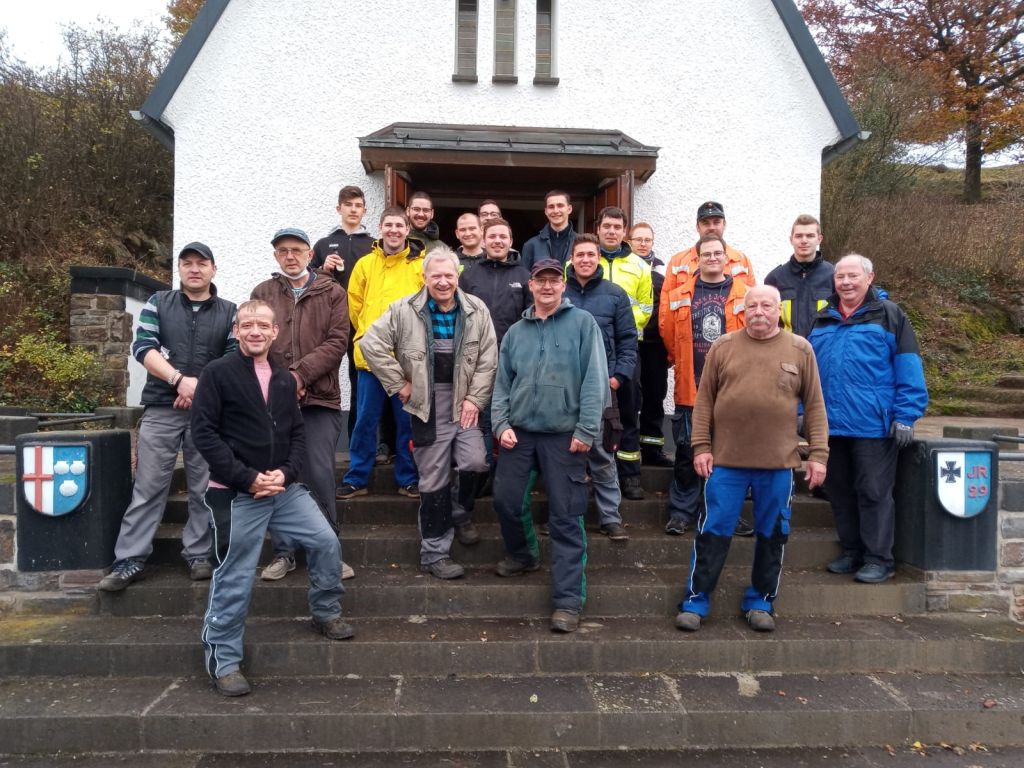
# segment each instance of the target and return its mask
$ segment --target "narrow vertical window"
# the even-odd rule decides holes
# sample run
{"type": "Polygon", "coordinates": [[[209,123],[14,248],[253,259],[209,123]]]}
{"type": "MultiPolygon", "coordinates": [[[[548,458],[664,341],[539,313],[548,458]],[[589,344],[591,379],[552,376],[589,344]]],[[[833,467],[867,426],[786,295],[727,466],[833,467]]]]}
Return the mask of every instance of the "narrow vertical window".
{"type": "Polygon", "coordinates": [[[535,84],[557,84],[558,80],[553,77],[553,4],[554,0],[536,0],[536,47],[535,84]]]}
{"type": "Polygon", "coordinates": [[[457,25],[455,71],[452,77],[453,81],[460,82],[477,82],[477,74],[478,6],[477,0],[457,0],[457,25]]]}
{"type": "Polygon", "coordinates": [[[494,82],[516,82],[515,65],[515,47],[516,5],[515,0],[495,0],[495,39],[494,82]]]}

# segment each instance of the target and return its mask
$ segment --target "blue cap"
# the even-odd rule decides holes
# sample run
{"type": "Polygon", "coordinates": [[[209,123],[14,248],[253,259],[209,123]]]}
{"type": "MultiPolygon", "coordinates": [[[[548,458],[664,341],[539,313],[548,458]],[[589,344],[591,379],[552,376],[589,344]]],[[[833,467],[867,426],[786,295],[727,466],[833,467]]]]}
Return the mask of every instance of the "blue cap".
{"type": "Polygon", "coordinates": [[[292,227],[288,227],[279,230],[274,234],[271,243],[276,246],[278,241],[286,237],[290,237],[298,239],[306,243],[307,246],[312,246],[310,239],[306,232],[298,228],[292,227]]]}

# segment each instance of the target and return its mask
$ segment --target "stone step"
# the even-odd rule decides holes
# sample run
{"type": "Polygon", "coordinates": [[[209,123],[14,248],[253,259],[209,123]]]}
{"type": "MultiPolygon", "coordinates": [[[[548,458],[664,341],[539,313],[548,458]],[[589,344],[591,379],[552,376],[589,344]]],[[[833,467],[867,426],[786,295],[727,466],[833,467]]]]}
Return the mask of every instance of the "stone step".
{"type": "MultiPolygon", "coordinates": [[[[417,520],[418,500],[392,493],[376,493],[336,503],[339,518],[343,525],[356,524],[407,524],[417,520]]],[[[649,526],[664,526],[668,519],[667,498],[664,494],[648,494],[648,498],[642,501],[623,500],[621,511],[625,523],[649,526]]],[[[797,495],[793,497],[792,520],[794,528],[832,528],[833,520],[830,505],[826,501],[806,495],[797,495]]],[[[187,513],[187,497],[183,494],[170,495],[164,518],[166,523],[184,523],[187,513]]],[[[477,500],[474,516],[475,521],[497,523],[497,518],[491,496],[477,500]]],[[[547,498],[539,493],[533,496],[532,509],[535,519],[545,519],[547,512],[547,498]]],[[[748,500],[743,507],[748,520],[752,519],[752,504],[748,500]]],[[[596,512],[592,503],[588,510],[588,519],[596,523],[596,512]]]]}
{"type": "Polygon", "coordinates": [[[0,743],[6,753],[193,752],[296,752],[313,750],[359,752],[479,750],[531,750],[819,747],[900,745],[910,742],[1020,746],[1024,699],[1018,678],[1006,675],[883,673],[868,675],[739,674],[735,675],[659,673],[636,675],[559,675],[412,677],[258,677],[252,695],[229,701],[213,692],[204,677],[171,676],[99,678],[17,677],[0,680],[0,743]]]}
{"type": "MultiPolygon", "coordinates": [[[[699,633],[682,633],[667,619],[585,618],[579,631],[569,636],[550,633],[546,619],[442,619],[411,615],[398,618],[352,620],[357,634],[351,642],[331,643],[311,630],[308,619],[251,619],[246,626],[245,672],[259,676],[372,676],[444,677],[450,675],[557,675],[682,673],[811,674],[901,672],[1019,673],[1023,630],[1002,617],[958,616],[780,617],[773,635],[754,634],[739,615],[709,620],[699,633]]],[[[33,676],[113,677],[193,675],[203,669],[199,617],[139,618],[58,616],[0,620],[0,677],[33,676]]]]}
{"type": "MultiPolygon", "coordinates": [[[[484,568],[468,568],[466,578],[445,582],[424,574],[415,567],[396,564],[390,567],[360,568],[355,579],[347,581],[343,609],[346,616],[379,618],[418,615],[433,617],[544,617],[550,614],[550,575],[546,569],[519,577],[501,578],[484,568]]],[[[830,574],[821,569],[786,569],[783,574],[777,609],[789,616],[828,616],[918,614],[925,612],[925,584],[916,577],[900,571],[895,579],[879,585],[856,584],[851,577],[830,574]]],[[[587,570],[587,617],[650,617],[659,620],[674,616],[684,588],[688,568],[608,567],[587,570]]],[[[120,616],[200,616],[205,610],[209,582],[189,582],[184,566],[150,566],[146,577],[121,593],[98,593],[97,600],[101,613],[120,616]]],[[[258,582],[253,592],[251,615],[265,617],[292,617],[306,615],[308,581],[301,567],[280,582],[258,582]]],[[[749,567],[725,567],[714,600],[714,616],[729,616],[736,613],[749,580],[749,567]]]]}
{"type": "MultiPolygon", "coordinates": [[[[647,566],[689,566],[691,557],[694,533],[690,530],[683,536],[668,536],[661,527],[626,525],[631,538],[627,541],[611,541],[600,533],[595,521],[588,525],[588,568],[647,566]]],[[[419,563],[420,537],[417,525],[346,525],[342,527],[343,560],[354,567],[383,566],[393,564],[414,565],[419,563]]],[[[831,529],[813,528],[793,532],[784,552],[787,567],[810,568],[823,566],[841,553],[835,532],[831,529]]],[[[499,526],[495,524],[476,525],[481,537],[479,544],[468,547],[453,543],[452,555],[459,563],[470,566],[485,567],[493,565],[506,555],[499,526]]],[[[181,526],[163,525],[158,530],[149,562],[169,564],[181,562],[181,526]]],[[[734,537],[727,564],[741,566],[753,562],[754,538],[734,537]]],[[[543,558],[550,559],[550,547],[548,537],[539,536],[543,558]]],[[[272,554],[268,536],[263,549],[261,564],[269,563],[272,554]]]]}

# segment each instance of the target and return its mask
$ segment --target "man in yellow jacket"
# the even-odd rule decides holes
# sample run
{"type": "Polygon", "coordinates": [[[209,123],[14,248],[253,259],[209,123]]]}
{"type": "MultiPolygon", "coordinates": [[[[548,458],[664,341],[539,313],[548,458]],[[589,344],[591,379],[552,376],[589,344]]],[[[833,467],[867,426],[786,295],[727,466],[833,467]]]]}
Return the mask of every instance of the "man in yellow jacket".
{"type": "Polygon", "coordinates": [[[351,274],[348,290],[348,305],[354,344],[355,363],[358,373],[356,422],[349,441],[350,467],[336,493],[338,500],[367,494],[370,473],[374,464],[377,444],[377,431],[384,406],[389,400],[396,421],[396,445],[395,476],[401,494],[418,498],[417,475],[409,447],[411,428],[409,417],[397,395],[389,397],[381,383],[371,372],[360,348],[360,341],[370,325],[385,312],[392,302],[418,292],[423,287],[422,264],[424,247],[420,241],[409,238],[410,221],[405,211],[398,207],[389,207],[383,212],[380,222],[381,238],[374,242],[371,252],[357,262],[351,274]]]}

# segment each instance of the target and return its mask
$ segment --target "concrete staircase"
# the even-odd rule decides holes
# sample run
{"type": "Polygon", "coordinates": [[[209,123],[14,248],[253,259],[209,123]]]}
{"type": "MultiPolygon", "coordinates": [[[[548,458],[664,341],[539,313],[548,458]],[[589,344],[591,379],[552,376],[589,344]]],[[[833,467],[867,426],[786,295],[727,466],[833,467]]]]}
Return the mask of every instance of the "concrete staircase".
{"type": "MultiPolygon", "coordinates": [[[[679,765],[698,756],[711,765],[778,765],[844,755],[844,766],[895,765],[889,752],[918,756],[918,741],[950,755],[970,749],[968,765],[1024,765],[1024,631],[1002,617],[925,614],[925,583],[909,573],[873,587],[824,572],[823,565],[838,552],[827,504],[799,491],[778,604],[778,630],[769,636],[752,633],[737,612],[752,553],[751,540],[736,539],[706,628],[690,636],[672,626],[692,550],[692,534],[673,538],[662,533],[669,470],[644,470],[645,501],[624,503],[629,542],[607,541],[589,517],[588,600],[580,631],[570,637],[551,634],[547,570],[503,580],[489,571],[503,551],[490,499],[477,507],[482,539],[473,549],[456,546],[452,554],[469,569],[466,579],[445,583],[418,572],[417,502],[397,495],[388,467],[376,469],[371,495],[342,503],[344,559],[356,569],[342,606],[358,632],[350,642],[332,643],[309,630],[303,568],[277,583],[257,583],[248,624],[245,671],[256,688],[251,696],[227,701],[213,692],[202,670],[199,630],[209,584],[190,582],[177,554],[185,498],[172,496],[146,577],[121,594],[27,595],[18,614],[0,620],[0,756],[0,765],[60,765],[61,755],[98,760],[97,765],[346,765],[679,765]]],[[[538,514],[546,504],[541,492],[533,505],[538,514]]]]}

